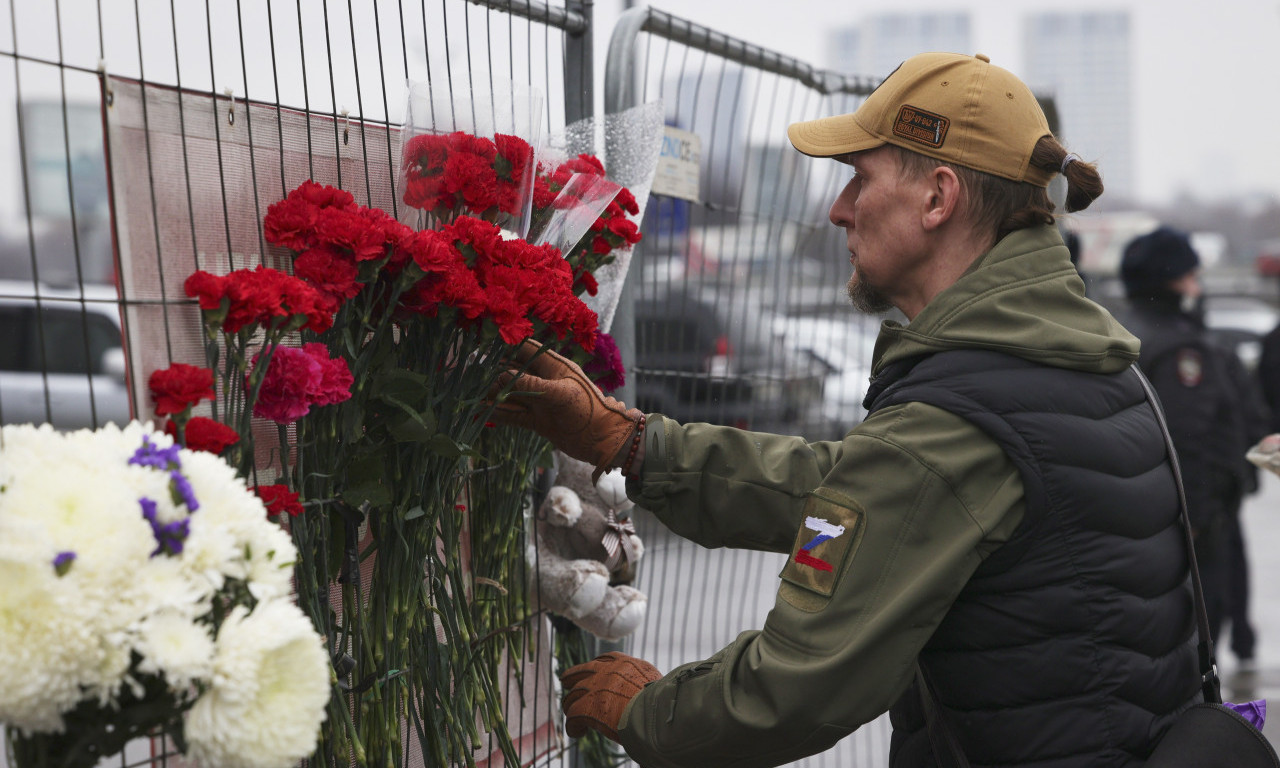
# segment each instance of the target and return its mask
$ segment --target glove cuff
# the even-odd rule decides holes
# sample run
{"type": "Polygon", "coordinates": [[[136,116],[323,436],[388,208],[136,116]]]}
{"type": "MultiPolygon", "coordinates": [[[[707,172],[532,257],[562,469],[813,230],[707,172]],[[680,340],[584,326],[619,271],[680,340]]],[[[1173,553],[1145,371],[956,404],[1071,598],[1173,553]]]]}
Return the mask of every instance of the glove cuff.
{"type": "MultiPolygon", "coordinates": [[[[602,474],[614,468],[629,465],[643,437],[645,416],[639,409],[631,408],[622,413],[625,419],[617,419],[610,427],[602,442],[603,449],[600,455],[600,461],[592,475],[592,483],[597,482],[602,474]]],[[[612,398],[606,398],[609,408],[621,412],[625,406],[612,398]]]]}

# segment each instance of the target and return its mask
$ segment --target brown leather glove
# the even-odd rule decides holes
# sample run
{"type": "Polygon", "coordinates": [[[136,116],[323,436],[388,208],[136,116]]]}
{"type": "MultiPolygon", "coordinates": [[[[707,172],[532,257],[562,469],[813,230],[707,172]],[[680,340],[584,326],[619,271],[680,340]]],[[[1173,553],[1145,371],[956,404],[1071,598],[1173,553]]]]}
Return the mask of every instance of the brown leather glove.
{"type": "Polygon", "coordinates": [[[663,677],[653,665],[641,659],[617,652],[602,654],[592,661],[569,668],[560,677],[566,692],[562,707],[566,717],[566,731],[570,737],[579,738],[593,728],[614,742],[618,740],[617,728],[624,709],[633,697],[649,683],[663,677]]]}
{"type": "Polygon", "coordinates": [[[627,409],[624,403],[603,394],[577,364],[529,339],[516,349],[515,363],[527,367],[523,373],[510,372],[501,378],[500,385],[511,389],[494,410],[493,419],[496,423],[531,429],[546,438],[558,449],[572,457],[595,465],[594,482],[602,473],[620,464],[620,459],[637,429],[642,415],[638,409],[627,409]]]}

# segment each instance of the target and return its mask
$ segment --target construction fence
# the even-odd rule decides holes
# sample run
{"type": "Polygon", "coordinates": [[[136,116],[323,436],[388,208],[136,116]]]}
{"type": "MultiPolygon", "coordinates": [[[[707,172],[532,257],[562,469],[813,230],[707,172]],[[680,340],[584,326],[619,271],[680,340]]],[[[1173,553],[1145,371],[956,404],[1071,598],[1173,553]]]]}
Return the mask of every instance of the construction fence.
{"type": "MultiPolygon", "coordinates": [[[[629,375],[619,399],[675,418],[836,440],[861,417],[877,320],[853,315],[843,294],[849,270],[842,232],[826,221],[826,208],[849,177],[838,164],[804,159],[785,141],[788,123],[853,110],[876,84],[869,78],[833,73],[649,7],[626,10],[612,30],[595,26],[591,0],[548,4],[526,0],[195,2],[151,0],[10,0],[0,20],[0,102],[14,105],[0,117],[14,172],[0,195],[0,421],[75,429],[151,417],[145,384],[148,374],[175,361],[202,361],[201,333],[181,284],[195,269],[218,273],[266,262],[262,221],[268,207],[306,179],[347,189],[357,201],[398,216],[400,131],[411,116],[408,82],[456,92],[455,105],[475,93],[517,100],[501,83],[538,96],[512,112],[536,115],[525,126],[569,152],[591,152],[638,197],[643,238],[595,300],[602,325],[616,340],[629,375]],[[609,35],[607,58],[595,61],[593,40],[609,35]]],[[[633,518],[645,548],[632,585],[648,597],[647,616],[635,632],[617,644],[595,643],[646,658],[663,671],[709,656],[747,629],[761,627],[773,601],[782,554],[702,549],[669,534],[642,509],[633,518]]],[[[527,765],[594,765],[601,758],[584,754],[562,733],[550,654],[561,624],[539,615],[533,669],[522,670],[523,706],[508,707],[508,727],[527,765]]],[[[796,763],[806,767],[886,764],[889,726],[884,718],[861,728],[832,752],[796,763]]],[[[147,742],[108,764],[181,763],[147,742]]],[[[497,747],[485,746],[476,761],[502,765],[497,747]]]]}

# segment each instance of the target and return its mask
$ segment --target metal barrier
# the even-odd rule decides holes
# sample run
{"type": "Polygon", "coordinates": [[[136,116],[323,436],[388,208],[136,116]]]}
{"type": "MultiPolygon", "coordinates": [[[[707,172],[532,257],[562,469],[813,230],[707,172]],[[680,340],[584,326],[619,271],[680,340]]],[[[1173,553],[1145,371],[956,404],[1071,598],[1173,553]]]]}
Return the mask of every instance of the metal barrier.
{"type": "MultiPolygon", "coordinates": [[[[448,83],[462,91],[501,78],[539,88],[546,101],[546,132],[557,131],[593,112],[591,1],[486,0],[484,7],[462,0],[428,0],[418,3],[296,1],[285,3],[150,3],[143,0],[57,0],[32,4],[12,0],[0,19],[0,100],[18,106],[0,118],[0,132],[22,163],[0,201],[0,423],[49,422],[61,428],[80,428],[150,416],[144,382],[126,380],[126,374],[198,355],[199,329],[180,322],[193,303],[182,292],[183,278],[197,268],[217,272],[262,262],[261,222],[267,206],[307,177],[344,187],[364,202],[395,210],[391,130],[405,120],[404,81],[448,83]]],[[[143,740],[104,765],[179,764],[168,745],[143,740]]],[[[549,696],[521,710],[509,726],[518,735],[538,728],[556,704],[549,696]]],[[[534,653],[546,677],[551,651],[546,635],[538,633],[534,653]]],[[[497,749],[490,739],[479,757],[497,749]]],[[[6,764],[0,735],[0,768],[6,764]]]]}
{"type": "MultiPolygon", "coordinates": [[[[700,179],[687,198],[652,196],[624,295],[615,319],[615,336],[625,333],[633,316],[636,337],[618,341],[635,362],[632,388],[623,399],[683,420],[704,421],[837,440],[859,420],[878,318],[857,317],[842,291],[850,271],[842,232],[825,220],[828,206],[850,174],[835,162],[806,159],[789,146],[785,129],[790,122],[852,111],[875,83],[831,73],[650,8],[631,9],[620,18],[610,43],[605,82],[605,111],[615,112],[656,99],[664,101],[670,136],[701,145],[700,179]]],[[[646,549],[636,584],[650,599],[647,622],[625,643],[625,649],[665,670],[710,656],[745,630],[763,627],[786,555],[735,550],[706,550],[674,536],[642,510],[634,516],[646,549]]],[[[833,751],[795,763],[804,766],[887,765],[889,730],[886,716],[854,733],[833,751]]]]}
{"type": "MultiPolygon", "coordinates": [[[[450,82],[462,90],[502,76],[540,89],[546,97],[548,131],[591,113],[591,2],[574,0],[553,7],[533,0],[488,0],[488,10],[460,0],[394,5],[368,0],[352,3],[204,3],[150,4],[135,0],[12,2],[0,28],[0,98],[18,106],[0,119],[0,134],[17,153],[22,171],[0,195],[0,317],[21,345],[0,354],[5,386],[0,389],[0,422],[46,421],[73,428],[128,418],[130,398],[114,355],[103,365],[104,352],[122,346],[91,327],[116,304],[108,292],[80,287],[124,283],[114,263],[121,233],[112,229],[121,212],[110,210],[102,103],[114,100],[113,78],[137,83],[142,97],[168,91],[176,95],[178,125],[162,126],[180,141],[175,156],[149,140],[141,145],[142,177],[180,173],[175,214],[149,236],[158,262],[183,275],[219,251],[228,259],[238,243],[232,231],[222,147],[237,140],[252,150],[282,143],[276,119],[254,124],[247,103],[298,113],[314,123],[306,132],[306,167],[289,167],[281,150],[275,168],[253,167],[251,183],[265,195],[253,202],[258,223],[267,205],[287,192],[288,175],[315,176],[314,156],[323,145],[340,156],[342,146],[360,146],[365,156],[348,156],[332,171],[340,184],[344,167],[359,177],[368,202],[371,188],[389,187],[396,168],[389,156],[372,157],[350,136],[400,124],[405,119],[404,81],[450,82]],[[79,361],[56,359],[37,316],[61,319],[65,311],[84,319],[73,340],[55,340],[84,349],[79,361]],[[200,157],[181,109],[198,101],[209,111],[225,110],[231,121],[209,120],[214,157],[200,157]],[[212,212],[194,211],[201,183],[214,188],[212,212]],[[209,219],[210,238],[201,239],[194,221],[209,219]]],[[[180,294],[180,277],[163,293],[127,297],[129,302],[166,304],[180,294]]],[[[163,128],[143,109],[138,122],[143,133],[163,128]]],[[[156,202],[157,183],[133,191],[156,202]]],[[[128,336],[128,317],[112,321],[128,336]]]]}
{"type": "MultiPolygon", "coordinates": [[[[548,131],[593,114],[592,1],[568,0],[557,6],[529,0],[441,0],[417,4],[299,0],[294,3],[146,3],[141,0],[12,1],[0,24],[0,99],[18,105],[0,120],[0,134],[17,152],[22,165],[14,186],[0,192],[0,322],[8,347],[0,347],[0,423],[46,422],[70,429],[147,415],[149,407],[125,372],[140,360],[180,360],[192,353],[199,336],[173,319],[191,306],[180,285],[192,269],[216,269],[262,262],[261,219],[268,205],[306,177],[341,185],[363,202],[395,209],[391,129],[405,120],[402,82],[411,79],[471,86],[499,76],[540,88],[547,100],[548,131]]],[[[701,181],[690,201],[660,194],[650,201],[629,283],[613,326],[634,374],[623,399],[678,416],[835,439],[858,418],[874,323],[853,317],[841,295],[849,271],[838,231],[825,222],[825,209],[844,180],[837,164],[803,159],[785,143],[787,122],[852,110],[874,83],[831,73],[650,8],[626,12],[613,33],[605,72],[606,113],[661,99],[670,124],[702,139],[701,181]]],[[[650,597],[650,617],[626,647],[664,669],[709,654],[764,619],[782,557],[748,552],[704,552],[673,538],[642,513],[638,522],[648,548],[637,586],[650,597]]],[[[884,762],[888,732],[878,721],[805,766],[884,762]]],[[[110,764],[153,764],[167,759],[145,743],[110,764]]],[[[560,750],[537,759],[540,766],[584,761],[560,750]]],[[[557,704],[551,697],[530,706],[535,720],[557,704]]]]}

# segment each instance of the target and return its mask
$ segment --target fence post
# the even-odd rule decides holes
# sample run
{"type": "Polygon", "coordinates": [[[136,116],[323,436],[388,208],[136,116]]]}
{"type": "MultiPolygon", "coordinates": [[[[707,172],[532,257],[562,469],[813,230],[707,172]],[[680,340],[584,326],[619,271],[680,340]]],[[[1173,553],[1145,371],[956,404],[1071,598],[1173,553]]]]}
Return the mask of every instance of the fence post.
{"type": "MultiPolygon", "coordinates": [[[[633,55],[636,39],[648,21],[650,12],[646,6],[628,9],[620,16],[612,34],[606,62],[604,115],[616,114],[637,105],[639,100],[634,81],[635,76],[633,55]]],[[[630,262],[609,331],[616,344],[627,375],[624,384],[614,395],[631,406],[635,404],[635,373],[636,349],[634,319],[635,290],[630,275],[640,273],[635,261],[643,255],[638,249],[630,262]]],[[[606,141],[605,154],[606,167],[614,167],[616,149],[606,141]]]]}
{"type": "Polygon", "coordinates": [[[572,14],[579,14],[586,23],[581,31],[567,31],[565,37],[564,84],[565,90],[565,122],[569,124],[594,115],[593,18],[593,0],[566,0],[566,10],[572,14]]]}

